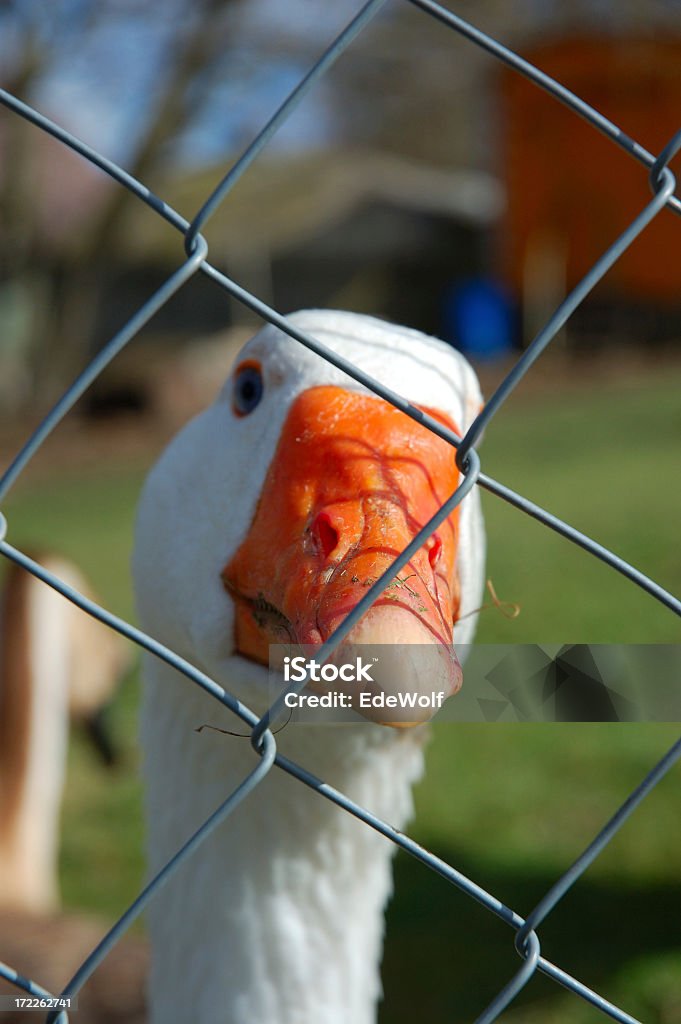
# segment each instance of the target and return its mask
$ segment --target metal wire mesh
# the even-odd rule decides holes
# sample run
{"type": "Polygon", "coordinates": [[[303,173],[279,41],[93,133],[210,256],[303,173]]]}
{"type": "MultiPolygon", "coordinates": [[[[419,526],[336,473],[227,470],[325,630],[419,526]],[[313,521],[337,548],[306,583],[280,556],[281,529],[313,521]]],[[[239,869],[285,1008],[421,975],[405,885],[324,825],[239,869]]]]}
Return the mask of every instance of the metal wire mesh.
{"type": "MultiPolygon", "coordinates": [[[[515,387],[592,288],[665,206],[680,214],[681,202],[675,194],[675,179],[668,164],[681,145],[681,130],[656,157],[573,93],[504,46],[433,0],[408,0],[414,6],[517,71],[577,113],[648,169],[652,199],[565,299],[489,399],[463,439],[294,326],[273,309],[211,265],[208,244],[200,231],[271,138],[336,60],[386,4],[387,0],[369,0],[318,60],[215,188],[191,223],[119,167],[8,92],[0,90],[1,103],[95,164],[174,227],[183,239],[185,256],[175,271],[101,351],[64,394],[17,455],[0,480],[1,502],[40,446],[101,372],[181,287],[198,272],[206,275],[241,303],[455,446],[462,482],[448,500],[319,650],[320,662],[330,654],[410,558],[474,486],[482,486],[612,567],[680,616],[681,602],[642,572],[560,519],[481,472],[476,443],[515,387]]],[[[262,718],[168,648],[70,588],[6,541],[7,522],[0,512],[0,551],[91,615],[178,670],[238,716],[251,729],[251,742],[260,759],[254,769],[130,905],[59,995],[74,997],[134,920],[178,868],[274,768],[285,771],[397,845],[511,926],[522,966],[477,1018],[479,1024],[495,1021],[538,970],[621,1024],[635,1024],[635,1018],[541,955],[538,928],[629,817],[681,755],[681,740],[677,741],[525,919],[448,864],[278,752],[275,737],[269,727],[283,706],[283,693],[262,718]]],[[[53,996],[35,980],[20,976],[12,967],[0,962],[0,975],[32,996],[53,996]]],[[[51,1017],[65,1024],[69,1016],[63,1009],[51,1017]]],[[[286,692],[302,690],[303,682],[286,692]]]]}

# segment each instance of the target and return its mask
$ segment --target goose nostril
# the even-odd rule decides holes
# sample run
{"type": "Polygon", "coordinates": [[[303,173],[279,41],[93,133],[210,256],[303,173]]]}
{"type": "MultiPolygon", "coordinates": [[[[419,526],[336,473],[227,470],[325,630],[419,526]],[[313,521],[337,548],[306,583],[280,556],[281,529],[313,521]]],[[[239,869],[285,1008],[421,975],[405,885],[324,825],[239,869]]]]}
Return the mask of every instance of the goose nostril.
{"type": "Polygon", "coordinates": [[[325,557],[329,557],[337,547],[340,539],[338,531],[332,524],[327,513],[320,513],[316,518],[313,524],[312,530],[321,551],[325,557]]]}
{"type": "Polygon", "coordinates": [[[429,562],[432,568],[435,568],[441,558],[442,550],[442,543],[440,537],[435,533],[426,543],[426,550],[427,548],[429,562]]]}

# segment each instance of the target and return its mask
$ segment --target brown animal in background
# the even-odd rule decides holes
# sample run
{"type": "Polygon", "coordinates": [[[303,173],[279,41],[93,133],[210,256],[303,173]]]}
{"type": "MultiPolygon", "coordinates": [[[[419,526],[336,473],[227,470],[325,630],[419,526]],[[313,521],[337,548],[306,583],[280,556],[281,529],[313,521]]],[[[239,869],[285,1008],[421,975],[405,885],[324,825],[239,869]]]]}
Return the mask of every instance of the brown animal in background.
{"type": "MultiPolygon", "coordinates": [[[[131,661],[125,641],[13,563],[5,576],[0,614],[0,960],[57,993],[106,931],[106,923],[60,913],[57,873],[60,810],[65,777],[69,722],[84,724],[106,762],[115,759],[100,716],[131,661]]],[[[81,1024],[109,1024],[144,1020],[142,988],[146,969],[146,947],[140,939],[123,943],[82,994],[77,1018],[81,1024]]],[[[93,591],[81,571],[66,558],[51,554],[34,558],[63,581],[91,598],[93,591]]],[[[0,992],[10,995],[27,995],[21,990],[0,979],[0,992]]],[[[3,1022],[15,1019],[2,1014],[3,1022]]]]}

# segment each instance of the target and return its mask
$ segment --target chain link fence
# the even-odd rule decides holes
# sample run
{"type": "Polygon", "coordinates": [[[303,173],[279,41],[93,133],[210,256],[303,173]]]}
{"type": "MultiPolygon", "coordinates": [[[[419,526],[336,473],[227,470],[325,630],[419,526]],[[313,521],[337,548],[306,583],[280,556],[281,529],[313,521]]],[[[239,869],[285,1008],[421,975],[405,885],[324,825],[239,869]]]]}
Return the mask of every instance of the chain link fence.
{"type": "MultiPolygon", "coordinates": [[[[272,308],[215,268],[209,260],[209,246],[201,232],[219,205],[303,99],[386,4],[388,0],[369,0],[322,55],[226,174],[190,223],[118,166],[14,96],[0,89],[0,101],[10,110],[51,135],[105,172],[176,229],[183,243],[185,255],[174,272],[99,353],[64,394],[17,455],[0,480],[0,501],[4,498],[40,446],[108,364],[195,274],[204,274],[235,299],[428,428],[455,446],[462,482],[440,510],[417,535],[319,651],[319,661],[330,655],[388,584],[473,487],[481,486],[598,558],[674,612],[681,615],[681,602],[642,572],[560,519],[482,472],[476,444],[511,393],[585,297],[665,206],[681,214],[681,202],[675,194],[675,179],[668,165],[681,145],[681,131],[655,156],[573,93],[491,37],[483,33],[434,0],[408,0],[415,7],[507,65],[580,115],[648,170],[652,198],[558,308],[484,406],[463,439],[294,326],[272,308]]],[[[179,671],[239,717],[249,727],[252,745],[260,758],[256,767],[149,884],[115,924],[59,995],[74,998],[116,943],[172,874],[259,784],[271,770],[280,769],[375,830],[509,925],[522,966],[479,1015],[477,1024],[491,1024],[539,971],[621,1024],[635,1024],[635,1018],[541,955],[539,926],[681,755],[681,739],[659,761],[567,871],[557,880],[525,919],[456,869],[278,752],[271,725],[283,707],[283,693],[262,718],[229,695],[214,681],[156,641],[67,586],[6,540],[8,524],[0,513],[0,552],[59,592],[82,609],[179,671]]],[[[52,997],[38,980],[20,976],[11,966],[0,962],[0,975],[31,996],[52,997]]],[[[67,1010],[52,1012],[51,1019],[67,1024],[67,1010]]],[[[302,690],[303,682],[286,692],[302,690]]]]}

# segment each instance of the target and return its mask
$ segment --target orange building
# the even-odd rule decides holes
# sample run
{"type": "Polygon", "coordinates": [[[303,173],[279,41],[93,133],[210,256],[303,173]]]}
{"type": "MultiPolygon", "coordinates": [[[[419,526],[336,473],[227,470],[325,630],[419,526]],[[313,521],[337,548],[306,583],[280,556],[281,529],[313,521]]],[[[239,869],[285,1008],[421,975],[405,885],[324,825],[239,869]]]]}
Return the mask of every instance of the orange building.
{"type": "MultiPolygon", "coordinates": [[[[540,319],[573,287],[651,198],[647,169],[583,119],[514,71],[504,69],[501,77],[503,165],[509,203],[502,227],[501,257],[505,278],[534,320],[540,319]]],[[[524,56],[581,97],[655,155],[681,126],[681,38],[574,37],[523,52],[524,56]]],[[[591,304],[620,304],[628,308],[655,308],[663,317],[681,313],[681,218],[665,208],[622,257],[595,291],[591,304]]],[[[681,156],[671,167],[681,171],[681,156]]]]}

